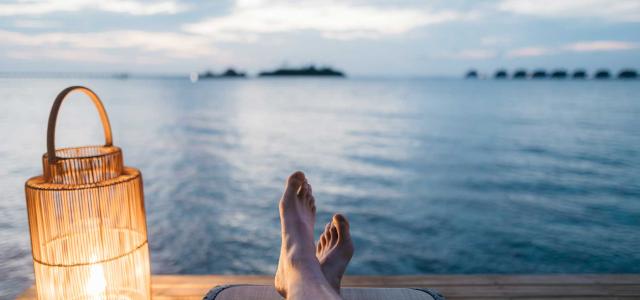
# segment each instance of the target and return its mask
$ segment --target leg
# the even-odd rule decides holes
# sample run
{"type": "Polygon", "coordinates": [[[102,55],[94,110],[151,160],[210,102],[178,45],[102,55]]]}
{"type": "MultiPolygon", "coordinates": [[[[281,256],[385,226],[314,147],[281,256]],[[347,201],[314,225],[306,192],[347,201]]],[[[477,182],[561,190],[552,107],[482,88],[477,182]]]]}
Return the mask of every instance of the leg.
{"type": "Polygon", "coordinates": [[[315,221],[315,201],[311,192],[311,188],[302,172],[296,172],[288,178],[284,193],[279,204],[279,209],[281,221],[281,235],[282,241],[279,262],[274,284],[278,292],[287,299],[294,300],[299,299],[320,300],[324,299],[337,300],[342,299],[329,283],[322,272],[319,262],[315,254],[316,250],[313,241],[313,228],[315,221]]]}

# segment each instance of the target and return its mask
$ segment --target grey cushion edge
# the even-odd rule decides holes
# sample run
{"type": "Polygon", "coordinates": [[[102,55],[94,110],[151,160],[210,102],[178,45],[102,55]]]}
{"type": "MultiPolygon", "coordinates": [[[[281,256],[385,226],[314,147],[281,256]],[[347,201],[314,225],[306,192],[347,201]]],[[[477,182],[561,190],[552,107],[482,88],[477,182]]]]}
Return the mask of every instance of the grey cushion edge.
{"type": "MultiPolygon", "coordinates": [[[[232,285],[225,285],[217,286],[212,289],[204,296],[203,300],[215,300],[218,295],[224,290],[232,287],[245,286],[254,286],[256,285],[242,284],[236,284],[232,285]]],[[[412,289],[426,293],[430,295],[435,300],[445,300],[444,296],[435,290],[427,288],[410,288],[412,289]]]]}
{"type": "Polygon", "coordinates": [[[443,296],[437,291],[433,289],[425,288],[412,288],[412,289],[424,292],[430,295],[435,300],[445,300],[444,296],[443,296]]]}
{"type": "Polygon", "coordinates": [[[236,286],[252,286],[250,285],[245,285],[235,284],[233,285],[224,285],[216,286],[209,291],[204,297],[203,300],[213,300],[223,291],[228,288],[236,286]]]}

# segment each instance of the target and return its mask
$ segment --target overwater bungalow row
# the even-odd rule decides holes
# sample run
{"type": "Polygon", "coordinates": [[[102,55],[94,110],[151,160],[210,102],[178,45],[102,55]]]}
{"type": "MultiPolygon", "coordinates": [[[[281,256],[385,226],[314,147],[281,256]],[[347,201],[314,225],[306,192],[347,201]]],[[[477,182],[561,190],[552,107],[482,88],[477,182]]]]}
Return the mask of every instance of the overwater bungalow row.
{"type": "MultiPolygon", "coordinates": [[[[615,76],[607,69],[600,69],[595,71],[591,77],[586,70],[578,69],[570,72],[565,69],[555,69],[549,72],[543,69],[537,69],[530,72],[524,69],[516,69],[510,77],[508,70],[503,69],[498,69],[493,74],[492,78],[497,79],[560,79],[601,79],[610,79],[615,76]]],[[[619,71],[615,77],[618,79],[636,79],[639,77],[637,71],[633,69],[624,69],[619,71]]],[[[484,75],[473,69],[467,72],[465,76],[467,79],[486,78],[491,78],[490,76],[484,75]]]]}

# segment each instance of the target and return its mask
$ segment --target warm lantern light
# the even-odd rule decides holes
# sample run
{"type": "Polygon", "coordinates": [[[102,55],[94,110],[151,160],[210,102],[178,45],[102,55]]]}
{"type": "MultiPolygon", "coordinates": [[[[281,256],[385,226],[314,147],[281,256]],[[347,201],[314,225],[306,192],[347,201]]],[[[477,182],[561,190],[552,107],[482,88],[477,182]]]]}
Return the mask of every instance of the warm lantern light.
{"type": "Polygon", "coordinates": [[[49,118],[47,137],[47,152],[43,157],[43,175],[31,178],[26,183],[26,196],[38,299],[150,299],[150,267],[141,173],[136,169],[124,166],[121,149],[112,145],[111,129],[107,115],[101,102],[95,93],[84,87],[71,87],[62,91],[55,100],[49,118]],[[55,149],[55,128],[59,108],[66,96],[73,91],[81,91],[90,97],[98,110],[104,129],[105,145],[55,149]]]}

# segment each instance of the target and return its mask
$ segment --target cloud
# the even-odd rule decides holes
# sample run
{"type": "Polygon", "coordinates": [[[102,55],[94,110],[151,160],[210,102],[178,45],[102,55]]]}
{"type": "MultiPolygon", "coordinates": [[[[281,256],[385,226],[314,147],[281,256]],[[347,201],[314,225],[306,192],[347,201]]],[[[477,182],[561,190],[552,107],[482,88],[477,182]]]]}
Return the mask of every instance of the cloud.
{"type": "Polygon", "coordinates": [[[525,48],[520,48],[508,51],[506,55],[506,56],[511,58],[520,57],[533,57],[547,55],[554,53],[555,52],[551,49],[543,47],[523,47],[525,48]]]}
{"type": "Polygon", "coordinates": [[[587,42],[581,42],[569,44],[562,48],[568,51],[579,52],[597,52],[616,51],[637,49],[640,48],[640,44],[636,43],[627,42],[619,41],[591,41],[587,42]]]}
{"type": "Polygon", "coordinates": [[[168,0],[147,2],[143,2],[136,0],[38,0],[25,0],[14,3],[6,3],[0,4],[0,16],[13,16],[36,15],[41,15],[58,12],[75,12],[87,10],[97,10],[109,12],[137,15],[174,14],[186,10],[185,6],[172,0],[168,0]]]}
{"type": "Polygon", "coordinates": [[[511,58],[524,57],[533,57],[557,54],[569,52],[578,52],[582,53],[589,52],[605,52],[629,50],[640,49],[640,43],[627,42],[623,41],[618,41],[600,40],[598,41],[589,41],[577,42],[563,45],[559,47],[525,47],[508,51],[506,56],[511,58]]]}
{"type": "Polygon", "coordinates": [[[540,17],[565,18],[597,18],[617,22],[640,22],[640,1],[636,0],[617,0],[613,1],[609,0],[504,0],[497,5],[499,10],[518,14],[535,16],[540,17]]]}
{"type": "Polygon", "coordinates": [[[504,36],[485,36],[480,39],[480,43],[485,46],[495,46],[506,45],[510,43],[511,42],[511,38],[504,36]]]}
{"type": "Polygon", "coordinates": [[[38,29],[49,29],[51,28],[60,26],[60,23],[52,21],[41,20],[37,19],[20,19],[13,22],[13,26],[17,28],[38,29]]]}
{"type": "Polygon", "coordinates": [[[0,38],[5,46],[26,48],[30,51],[40,51],[45,52],[54,49],[71,49],[75,50],[88,49],[99,50],[130,49],[145,53],[156,54],[167,57],[180,58],[187,58],[211,56],[217,51],[206,37],[177,33],[137,31],[111,31],[91,33],[66,33],[58,32],[38,34],[29,34],[0,30],[0,38]]]}
{"type": "Polygon", "coordinates": [[[47,51],[40,51],[31,49],[29,50],[13,50],[6,52],[6,56],[12,59],[26,60],[41,59],[50,59],[77,62],[106,63],[118,63],[122,62],[117,56],[108,54],[101,51],[82,49],[83,50],[71,49],[50,49],[47,51]]]}
{"type": "Polygon", "coordinates": [[[269,2],[257,0],[245,1],[237,1],[229,15],[211,18],[198,22],[185,25],[183,29],[187,32],[212,36],[215,40],[248,41],[253,41],[261,34],[292,32],[304,30],[312,30],[320,32],[324,38],[337,39],[376,38],[387,35],[401,34],[422,26],[467,19],[473,16],[453,11],[443,11],[433,12],[425,9],[409,8],[388,8],[351,4],[345,1],[275,1],[269,2]]]}
{"type": "Polygon", "coordinates": [[[493,50],[483,49],[466,49],[461,51],[450,54],[443,55],[443,57],[448,58],[468,60],[480,60],[489,59],[497,57],[497,52],[493,50]]]}

